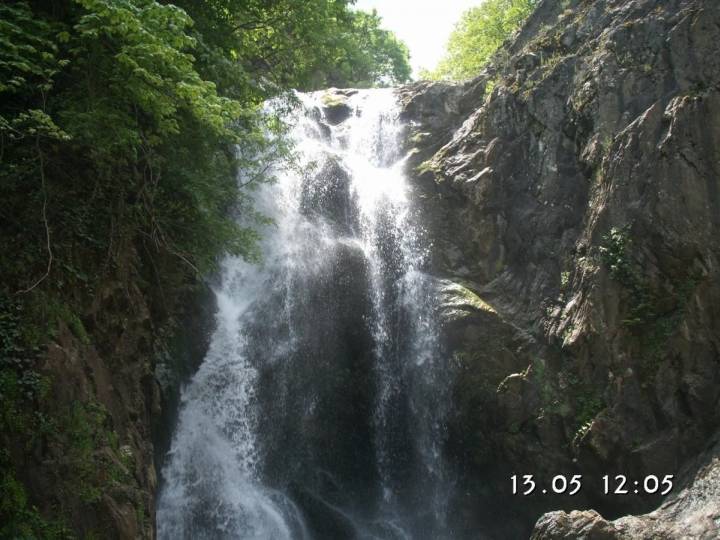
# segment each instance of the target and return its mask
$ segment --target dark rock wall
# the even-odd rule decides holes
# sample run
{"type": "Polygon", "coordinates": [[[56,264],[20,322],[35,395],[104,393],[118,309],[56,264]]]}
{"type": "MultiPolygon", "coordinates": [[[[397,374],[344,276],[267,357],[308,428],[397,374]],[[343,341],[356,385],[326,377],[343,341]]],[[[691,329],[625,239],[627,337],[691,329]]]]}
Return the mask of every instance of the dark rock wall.
{"type": "MultiPolygon", "coordinates": [[[[178,403],[180,385],[193,371],[205,353],[213,319],[214,297],[205,285],[172,282],[151,288],[133,263],[105,279],[82,314],[83,334],[61,322],[39,366],[39,371],[51,383],[36,413],[49,419],[49,434],[38,432],[31,448],[11,446],[14,463],[28,491],[30,500],[45,516],[60,516],[71,538],[146,539],[155,538],[155,497],[158,486],[158,468],[168,444],[178,403]]],[[[139,262],[132,251],[125,260],[139,262]]]]}
{"type": "Polygon", "coordinates": [[[422,82],[399,91],[411,125],[409,166],[435,246],[433,269],[437,276],[459,285],[440,304],[461,304],[445,322],[446,337],[461,374],[455,388],[456,413],[447,443],[467,482],[458,528],[472,531],[500,515],[509,518],[485,531],[494,536],[527,533],[543,510],[594,507],[610,517],[651,510],[661,499],[651,495],[603,496],[601,475],[621,473],[638,479],[648,474],[673,474],[704,448],[720,424],[720,283],[718,279],[720,200],[720,4],[712,0],[578,0],[567,2],[543,2],[514,41],[505,46],[480,78],[459,86],[422,82]],[[534,474],[546,486],[554,474],[584,474],[584,488],[574,497],[510,495],[510,474],[534,474]]]}

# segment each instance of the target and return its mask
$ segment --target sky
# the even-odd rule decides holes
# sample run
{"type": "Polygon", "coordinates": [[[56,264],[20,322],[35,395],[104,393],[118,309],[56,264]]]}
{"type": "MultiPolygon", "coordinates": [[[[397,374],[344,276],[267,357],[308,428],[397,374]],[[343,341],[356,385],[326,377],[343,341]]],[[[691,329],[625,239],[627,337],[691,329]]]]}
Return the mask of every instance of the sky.
{"type": "Polygon", "coordinates": [[[392,31],[407,44],[410,50],[412,66],[416,77],[420,68],[432,69],[443,56],[447,40],[455,24],[466,9],[481,4],[483,0],[357,0],[355,7],[368,11],[374,8],[383,19],[383,27],[392,31]]]}

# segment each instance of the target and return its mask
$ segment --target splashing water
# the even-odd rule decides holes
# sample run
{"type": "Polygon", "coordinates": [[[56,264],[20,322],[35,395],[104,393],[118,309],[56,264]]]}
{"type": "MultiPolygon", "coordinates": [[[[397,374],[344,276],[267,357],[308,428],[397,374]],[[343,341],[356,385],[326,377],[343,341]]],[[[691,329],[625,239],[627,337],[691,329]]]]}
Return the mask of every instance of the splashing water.
{"type": "Polygon", "coordinates": [[[444,521],[451,485],[442,456],[449,373],[442,359],[434,313],[432,281],[423,273],[428,253],[422,229],[413,215],[412,193],[403,173],[403,127],[393,90],[347,91],[348,118],[331,126],[318,93],[303,95],[291,135],[302,160],[302,168],[279,171],[277,183],[261,187],[256,202],[261,212],[273,218],[276,225],[263,234],[263,263],[257,266],[229,256],[223,263],[215,332],[205,361],[183,393],[179,419],[162,477],[157,516],[159,538],[307,539],[332,538],[400,539],[451,538],[444,521]]]}

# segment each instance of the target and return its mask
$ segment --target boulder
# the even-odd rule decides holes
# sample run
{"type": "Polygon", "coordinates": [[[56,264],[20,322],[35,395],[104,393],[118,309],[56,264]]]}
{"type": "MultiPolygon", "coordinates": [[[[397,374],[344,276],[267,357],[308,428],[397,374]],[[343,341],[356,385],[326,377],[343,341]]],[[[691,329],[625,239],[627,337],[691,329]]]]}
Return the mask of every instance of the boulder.
{"type": "Polygon", "coordinates": [[[348,98],[357,91],[347,90],[328,89],[321,97],[323,116],[327,123],[334,126],[340,124],[351,116],[354,111],[348,102],[348,98]]]}

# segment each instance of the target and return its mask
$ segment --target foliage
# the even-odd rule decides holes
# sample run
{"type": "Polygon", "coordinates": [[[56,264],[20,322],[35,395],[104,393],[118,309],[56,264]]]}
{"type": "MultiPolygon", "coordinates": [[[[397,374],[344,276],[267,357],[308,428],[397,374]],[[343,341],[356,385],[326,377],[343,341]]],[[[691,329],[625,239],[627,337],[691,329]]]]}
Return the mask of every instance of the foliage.
{"type": "Polygon", "coordinates": [[[403,83],[410,79],[411,69],[408,61],[409,53],[406,45],[395,37],[393,33],[381,28],[381,19],[374,10],[370,13],[357,11],[351,13],[349,25],[340,32],[334,59],[330,64],[334,69],[323,70],[321,66],[317,66],[315,73],[317,88],[319,79],[318,74],[322,74],[323,79],[318,86],[352,86],[356,87],[387,86],[403,83]]]}
{"type": "Polygon", "coordinates": [[[368,86],[405,81],[409,76],[407,48],[381,26],[378,15],[353,11],[349,0],[56,0],[26,0],[0,3],[0,245],[0,429],[1,537],[65,538],[68,531],[43,519],[31,503],[17,468],[25,453],[52,470],[62,505],[91,504],[113,483],[133,484],[118,458],[117,439],[106,411],[90,395],[75,403],[52,402],[51,381],[41,374],[39,358],[62,324],[69,328],[80,346],[102,348],[104,339],[113,339],[112,328],[122,329],[131,309],[128,291],[137,289],[147,301],[157,328],[174,318],[181,294],[214,268],[222,253],[257,259],[257,226],[268,222],[253,210],[250,195],[256,183],[271,181],[270,165],[291,155],[281,116],[293,103],[289,97],[271,111],[262,107],[265,100],[288,92],[291,88],[308,89],[327,84],[368,86]],[[105,302],[100,315],[87,315],[98,301],[105,302]]]}
{"type": "Polygon", "coordinates": [[[257,235],[251,227],[256,218],[234,178],[237,170],[253,181],[267,180],[267,164],[288,154],[284,143],[270,145],[269,135],[283,133],[282,109],[270,114],[262,109],[263,100],[290,87],[309,88],[327,84],[373,85],[405,81],[409,76],[406,47],[382,27],[377,14],[351,11],[346,0],[279,1],[271,3],[247,0],[178,1],[179,6],[149,0],[78,0],[60,9],[45,13],[42,2],[0,5],[0,71],[2,75],[0,116],[2,201],[0,215],[8,246],[22,254],[14,270],[26,280],[19,288],[33,288],[35,283],[27,274],[31,271],[42,280],[60,265],[73,268],[72,274],[93,278],[78,245],[88,247],[112,264],[130,244],[142,243],[142,253],[152,257],[168,255],[193,272],[210,270],[221,251],[254,258],[257,235]],[[247,227],[238,226],[237,212],[247,215],[247,227]]]}
{"type": "Polygon", "coordinates": [[[402,83],[410,78],[410,70],[407,47],[390,32],[381,28],[381,20],[378,14],[349,9],[354,0],[279,0],[272,2],[257,0],[176,0],[177,4],[191,15],[199,32],[199,59],[202,70],[219,83],[222,89],[231,91],[235,95],[253,93],[264,97],[278,89],[291,87],[303,90],[313,90],[329,86],[354,87],[402,83]],[[232,62],[218,61],[219,58],[231,58],[232,62]]]}
{"type": "Polygon", "coordinates": [[[29,503],[26,490],[21,482],[16,478],[12,469],[8,463],[8,458],[5,452],[0,449],[0,491],[3,495],[0,501],[0,538],[17,538],[31,540],[69,540],[73,538],[70,532],[62,522],[56,521],[49,521],[43,518],[35,507],[29,503]]]}
{"type": "Polygon", "coordinates": [[[72,479],[60,487],[64,497],[78,496],[83,503],[93,503],[99,501],[104,490],[115,483],[122,482],[129,473],[116,457],[119,452],[117,435],[108,428],[110,415],[102,405],[94,401],[82,402],[74,402],[56,418],[60,428],[52,434],[52,443],[59,444],[66,450],[57,464],[63,478],[72,479]]]}
{"type": "Polygon", "coordinates": [[[431,79],[463,80],[477,76],[503,42],[511,36],[532,12],[539,0],[485,0],[483,3],[464,12],[449,38],[445,56],[434,70],[423,72],[421,77],[431,79]]]}
{"type": "Polygon", "coordinates": [[[577,444],[587,432],[594,419],[606,406],[605,400],[596,386],[583,380],[577,373],[572,364],[568,364],[553,376],[547,369],[544,362],[538,359],[533,364],[532,374],[539,389],[542,407],[543,411],[564,416],[570,421],[573,434],[573,445],[577,444]]]}
{"type": "MultiPolygon", "coordinates": [[[[56,402],[50,381],[35,371],[33,357],[38,351],[24,348],[19,304],[4,300],[0,305],[0,442],[0,483],[4,497],[0,507],[0,537],[51,539],[68,538],[72,536],[63,521],[64,506],[76,498],[84,504],[97,502],[104,490],[113,485],[129,481],[127,465],[123,463],[117,435],[110,427],[110,418],[104,407],[92,399],[64,404],[56,402]],[[52,480],[46,476],[45,482],[51,481],[56,491],[53,496],[45,498],[57,507],[57,518],[49,520],[42,516],[33,505],[13,463],[10,448],[19,454],[32,454],[44,448],[44,475],[52,466],[52,480]]],[[[68,308],[59,308],[61,315],[68,308]]]]}
{"type": "Polygon", "coordinates": [[[52,423],[32,405],[44,397],[49,388],[48,381],[31,369],[32,362],[28,357],[33,351],[27,351],[21,345],[23,339],[18,304],[5,300],[0,301],[0,443],[0,492],[2,496],[0,503],[0,538],[19,538],[56,540],[72,538],[62,521],[46,520],[29,501],[27,490],[18,478],[7,446],[11,438],[19,438],[23,443],[23,450],[27,449],[37,437],[47,432],[52,423]]]}
{"type": "Polygon", "coordinates": [[[600,254],[602,260],[608,268],[611,278],[621,284],[627,292],[630,300],[629,304],[628,316],[623,320],[623,324],[629,327],[639,327],[658,318],[658,314],[656,309],[657,301],[656,295],[643,280],[631,258],[633,245],[627,228],[619,229],[613,227],[603,239],[603,243],[600,247],[600,254]]]}
{"type": "Polygon", "coordinates": [[[611,278],[624,284],[629,285],[635,280],[629,257],[629,252],[632,245],[629,236],[629,232],[627,228],[620,229],[614,227],[603,237],[603,244],[600,248],[600,252],[602,260],[608,268],[611,278]]]}

